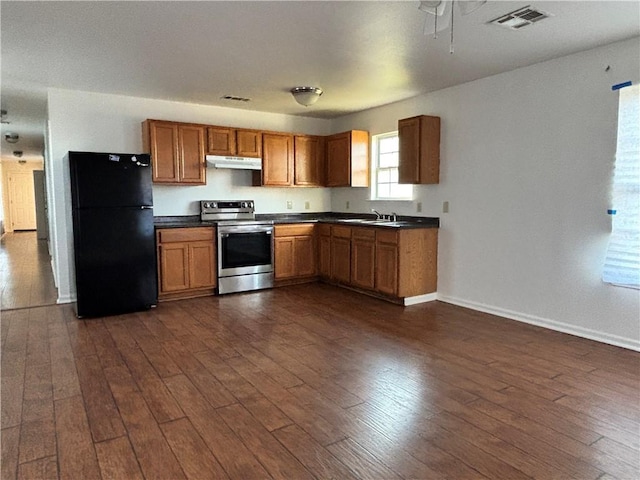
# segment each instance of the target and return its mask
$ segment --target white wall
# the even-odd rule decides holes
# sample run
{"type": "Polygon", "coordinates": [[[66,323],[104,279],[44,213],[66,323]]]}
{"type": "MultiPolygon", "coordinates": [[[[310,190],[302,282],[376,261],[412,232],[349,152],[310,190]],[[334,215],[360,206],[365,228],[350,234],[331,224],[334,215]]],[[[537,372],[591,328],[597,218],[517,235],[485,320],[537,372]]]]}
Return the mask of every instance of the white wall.
{"type": "Polygon", "coordinates": [[[423,202],[423,215],[441,216],[438,293],[443,300],[640,350],[640,292],[602,283],[601,272],[610,228],[609,195],[616,140],[617,96],[610,86],[628,80],[639,81],[640,44],[638,38],[558,59],[341,118],[333,122],[333,132],[357,127],[375,134],[396,130],[398,119],[425,113],[442,117],[441,184],[417,187],[415,202],[369,202],[369,189],[334,189],[331,206],[333,211],[346,211],[347,200],[351,211],[369,212],[371,208],[416,215],[416,201],[423,202]],[[441,214],[442,201],[450,201],[450,214],[441,214]]]}
{"type": "MultiPolygon", "coordinates": [[[[46,161],[50,175],[47,180],[51,195],[50,216],[55,225],[52,235],[55,275],[59,292],[59,302],[70,302],[76,297],[73,276],[73,243],[68,161],[64,158],[69,150],[84,151],[134,153],[142,150],[141,123],[148,118],[311,134],[328,134],[330,129],[330,121],[310,118],[130,97],[54,89],[48,92],[49,140],[50,147],[46,161]]],[[[298,212],[329,211],[331,202],[329,189],[250,187],[251,173],[247,171],[236,172],[207,169],[207,185],[190,187],[174,186],[154,186],[154,215],[194,215],[199,213],[198,201],[202,199],[255,199],[258,213],[271,212],[298,212]],[[293,210],[286,210],[286,200],[293,201],[293,210]],[[310,210],[304,210],[304,201],[310,201],[310,210]]]]}

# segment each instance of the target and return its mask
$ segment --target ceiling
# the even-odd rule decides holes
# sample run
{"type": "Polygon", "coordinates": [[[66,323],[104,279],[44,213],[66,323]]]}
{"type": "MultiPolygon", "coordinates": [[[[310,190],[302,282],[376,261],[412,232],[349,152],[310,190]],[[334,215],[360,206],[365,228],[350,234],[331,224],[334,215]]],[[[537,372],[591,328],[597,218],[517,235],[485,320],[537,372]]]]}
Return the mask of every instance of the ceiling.
{"type": "Polygon", "coordinates": [[[6,158],[15,149],[24,150],[24,158],[41,158],[47,87],[118,94],[323,118],[330,118],[378,106],[587,49],[640,35],[640,1],[490,1],[471,15],[462,16],[455,10],[455,54],[449,54],[449,30],[440,33],[437,39],[423,33],[426,13],[418,10],[419,1],[202,1],[28,2],[3,0],[0,4],[1,30],[1,102],[10,124],[2,126],[1,155],[6,158]],[[517,31],[486,24],[496,17],[528,5],[553,15],[549,18],[517,31]],[[288,91],[295,86],[319,86],[326,92],[313,107],[298,106],[288,91]],[[3,139],[6,132],[18,133],[21,141],[10,145],[3,139]],[[251,102],[237,102],[220,99],[224,94],[250,98],[251,102]]]}

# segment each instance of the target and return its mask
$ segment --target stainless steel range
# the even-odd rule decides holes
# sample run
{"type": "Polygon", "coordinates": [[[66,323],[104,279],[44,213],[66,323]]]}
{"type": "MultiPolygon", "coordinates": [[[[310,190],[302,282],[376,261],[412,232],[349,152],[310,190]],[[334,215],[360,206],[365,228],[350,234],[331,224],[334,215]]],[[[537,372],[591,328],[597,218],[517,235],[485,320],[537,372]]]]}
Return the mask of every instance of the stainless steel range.
{"type": "Polygon", "coordinates": [[[218,271],[218,293],[222,294],[268,288],[272,287],[274,282],[273,259],[273,222],[255,220],[255,209],[253,200],[206,200],[201,202],[201,221],[215,221],[217,225],[218,271]]]}

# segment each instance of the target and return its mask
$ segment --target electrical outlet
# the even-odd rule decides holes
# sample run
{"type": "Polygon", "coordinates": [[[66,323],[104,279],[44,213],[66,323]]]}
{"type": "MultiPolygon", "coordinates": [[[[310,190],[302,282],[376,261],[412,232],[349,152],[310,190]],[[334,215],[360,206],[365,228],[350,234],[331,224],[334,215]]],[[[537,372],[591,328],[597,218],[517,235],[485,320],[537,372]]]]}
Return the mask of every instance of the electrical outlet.
{"type": "Polygon", "coordinates": [[[416,209],[417,212],[420,213],[422,212],[422,202],[417,202],[416,209]]]}
{"type": "Polygon", "coordinates": [[[291,209],[293,208],[293,204],[292,201],[288,200],[286,203],[286,205],[287,209],[291,209]]]}
{"type": "Polygon", "coordinates": [[[310,203],[309,201],[305,201],[305,202],[304,206],[306,210],[310,209],[310,203]]]}
{"type": "Polygon", "coordinates": [[[449,211],[449,201],[445,201],[443,202],[442,211],[444,213],[448,213],[449,211]]]}
{"type": "Polygon", "coordinates": [[[349,209],[350,207],[350,202],[348,201],[346,201],[346,209],[349,209]]]}

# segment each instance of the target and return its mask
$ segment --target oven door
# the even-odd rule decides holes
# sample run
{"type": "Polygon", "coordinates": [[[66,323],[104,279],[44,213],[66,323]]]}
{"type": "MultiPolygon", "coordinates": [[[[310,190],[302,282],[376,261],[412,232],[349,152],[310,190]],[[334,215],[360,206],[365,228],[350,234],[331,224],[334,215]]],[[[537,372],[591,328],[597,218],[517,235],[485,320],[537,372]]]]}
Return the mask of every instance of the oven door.
{"type": "Polygon", "coordinates": [[[235,225],[233,226],[218,226],[218,271],[219,277],[223,277],[273,272],[273,225],[235,225]]]}

